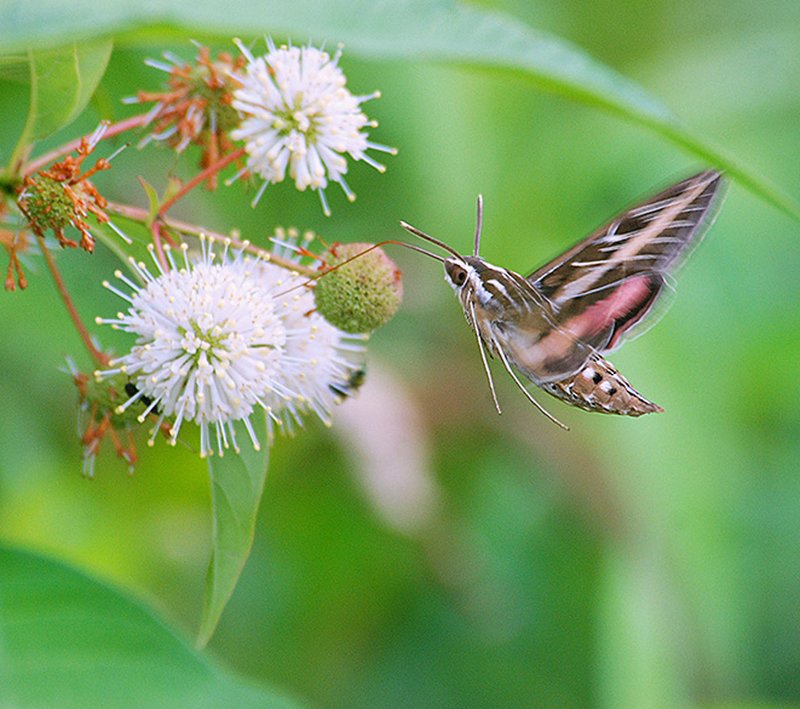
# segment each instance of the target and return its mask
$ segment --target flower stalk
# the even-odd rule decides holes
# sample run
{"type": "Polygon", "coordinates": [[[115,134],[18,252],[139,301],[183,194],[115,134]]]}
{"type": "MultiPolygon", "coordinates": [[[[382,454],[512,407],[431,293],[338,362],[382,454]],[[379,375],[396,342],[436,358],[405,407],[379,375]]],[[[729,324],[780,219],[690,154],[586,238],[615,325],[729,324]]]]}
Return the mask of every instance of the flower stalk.
{"type": "Polygon", "coordinates": [[[44,237],[36,234],[40,249],[43,255],[49,271],[69,315],[88,353],[101,368],[108,365],[109,357],[95,346],[88,330],[80,317],[61,274],[50,251],[46,246],[44,237]]]}
{"type": "MultiPolygon", "coordinates": [[[[22,169],[22,175],[29,176],[62,157],[78,149],[83,138],[79,138],[62,145],[52,151],[33,160],[24,165],[22,169]]],[[[145,126],[152,118],[147,114],[140,114],[108,125],[100,140],[105,140],[131,130],[145,126]]]]}

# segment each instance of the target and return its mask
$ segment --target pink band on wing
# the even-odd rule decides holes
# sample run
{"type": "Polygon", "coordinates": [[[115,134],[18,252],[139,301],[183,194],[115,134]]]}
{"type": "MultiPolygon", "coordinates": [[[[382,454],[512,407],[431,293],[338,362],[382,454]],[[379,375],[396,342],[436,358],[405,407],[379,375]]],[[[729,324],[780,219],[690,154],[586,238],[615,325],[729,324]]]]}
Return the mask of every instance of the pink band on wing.
{"type": "Polygon", "coordinates": [[[599,334],[608,330],[611,337],[609,342],[602,349],[612,348],[623,333],[644,317],[655,300],[663,281],[657,274],[642,274],[626,279],[605,298],[588,307],[584,312],[569,321],[567,328],[580,339],[591,341],[599,334]]]}

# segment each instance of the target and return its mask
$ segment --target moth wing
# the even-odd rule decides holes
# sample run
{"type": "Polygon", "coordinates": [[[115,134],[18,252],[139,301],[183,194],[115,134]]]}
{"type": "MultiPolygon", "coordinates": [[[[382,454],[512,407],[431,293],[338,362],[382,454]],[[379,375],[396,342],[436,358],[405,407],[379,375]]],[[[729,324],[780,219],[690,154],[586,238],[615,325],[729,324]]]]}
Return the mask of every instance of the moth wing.
{"type": "Polygon", "coordinates": [[[576,345],[588,346],[601,353],[614,349],[641,327],[665,288],[671,274],[701,239],[713,219],[723,180],[720,172],[709,169],[680,182],[627,210],[558,257],[532,273],[527,280],[552,303],[556,327],[574,337],[576,345]]]}

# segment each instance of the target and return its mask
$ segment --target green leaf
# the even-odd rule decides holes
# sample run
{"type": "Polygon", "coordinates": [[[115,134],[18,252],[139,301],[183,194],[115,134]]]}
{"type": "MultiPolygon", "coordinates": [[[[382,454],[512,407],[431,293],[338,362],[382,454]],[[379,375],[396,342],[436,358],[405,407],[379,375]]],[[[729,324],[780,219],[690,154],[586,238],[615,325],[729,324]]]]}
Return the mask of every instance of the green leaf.
{"type": "Polygon", "coordinates": [[[104,73],[111,53],[112,45],[110,41],[86,42],[61,47],[29,50],[31,92],[28,117],[11,161],[12,169],[28,151],[32,143],[47,137],[74,120],[86,106],[104,73]]]}
{"type": "Polygon", "coordinates": [[[133,257],[137,262],[142,262],[152,269],[154,264],[147,248],[152,242],[152,235],[149,229],[140,222],[125,218],[115,214],[111,214],[111,219],[115,226],[119,229],[131,240],[130,244],[126,243],[111,227],[93,218],[90,219],[91,231],[95,238],[113,253],[131,273],[135,280],[141,280],[140,274],[130,265],[129,258],[133,257]]]}
{"type": "Polygon", "coordinates": [[[256,686],[216,666],[141,603],[67,565],[26,552],[0,547],[0,705],[4,707],[151,707],[289,707],[297,705],[268,690],[256,686]]]}
{"type": "Polygon", "coordinates": [[[149,223],[152,223],[155,219],[161,204],[161,200],[155,187],[150,184],[147,180],[140,176],[139,181],[145,192],[148,203],[148,217],[149,223]]]}
{"type": "Polygon", "coordinates": [[[26,53],[16,54],[0,56],[0,79],[12,81],[20,83],[26,83],[30,80],[29,59],[26,53]]]}
{"type": "MultiPolygon", "coordinates": [[[[243,425],[236,423],[236,430],[241,449],[239,454],[230,452],[223,456],[214,455],[208,458],[211,484],[212,504],[212,552],[207,573],[203,614],[197,643],[203,647],[212,636],[224,608],[233,592],[252,547],[258,509],[268,466],[269,448],[266,440],[261,440],[263,446],[259,452],[253,448],[243,425]]],[[[262,436],[266,436],[266,421],[264,412],[260,410],[252,416],[256,431],[261,430],[262,436]]]]}
{"type": "Polygon", "coordinates": [[[697,156],[725,170],[753,192],[796,218],[800,218],[800,204],[742,163],[715,146],[712,141],[698,136],[647,91],[565,40],[543,33],[504,13],[445,0],[342,0],[326,3],[309,0],[270,3],[266,12],[262,0],[242,0],[232,14],[226,5],[210,0],[185,3],[180,0],[161,0],[158,4],[95,3],[90,0],[76,0],[68,4],[53,2],[14,2],[6,13],[0,1],[0,15],[6,19],[0,27],[0,52],[15,51],[35,43],[61,42],[78,37],[92,38],[125,31],[138,42],[149,37],[163,43],[165,23],[195,38],[200,33],[210,37],[271,34],[287,36],[296,39],[346,43],[349,52],[378,59],[394,58],[507,69],[524,73],[540,87],[611,112],[649,128],[697,156]]]}

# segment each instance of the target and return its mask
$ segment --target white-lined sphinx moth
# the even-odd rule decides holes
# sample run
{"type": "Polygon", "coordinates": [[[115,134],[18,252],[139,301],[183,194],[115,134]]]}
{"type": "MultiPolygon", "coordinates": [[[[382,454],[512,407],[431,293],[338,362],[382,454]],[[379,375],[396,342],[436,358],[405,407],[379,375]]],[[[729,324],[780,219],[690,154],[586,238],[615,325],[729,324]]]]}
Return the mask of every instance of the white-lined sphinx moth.
{"type": "Polygon", "coordinates": [[[482,218],[482,200],[479,196],[473,255],[462,255],[443,242],[401,221],[403,228],[450,253],[444,258],[416,248],[443,262],[446,280],[456,292],[467,320],[475,332],[496,408],[500,410],[485,352],[497,357],[530,401],[557,424],[562,425],[536,401],[516,376],[515,369],[543,390],[573,406],[591,411],[634,416],[663,410],[639,394],[604,357],[642,327],[677,266],[701,238],[711,221],[723,181],[719,171],[707,170],[682,181],[627,210],[559,256],[527,276],[488,263],[479,256],[482,218]]]}

